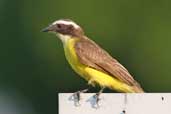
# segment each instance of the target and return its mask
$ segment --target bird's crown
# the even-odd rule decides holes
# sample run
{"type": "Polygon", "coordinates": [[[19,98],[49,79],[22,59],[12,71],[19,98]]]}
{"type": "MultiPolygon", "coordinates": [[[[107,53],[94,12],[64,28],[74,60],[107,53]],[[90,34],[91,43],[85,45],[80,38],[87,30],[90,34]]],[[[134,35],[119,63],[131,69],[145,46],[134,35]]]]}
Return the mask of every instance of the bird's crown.
{"type": "Polygon", "coordinates": [[[47,32],[53,32],[64,35],[75,36],[80,36],[84,34],[84,33],[81,27],[73,21],[69,19],[61,19],[59,20],[58,20],[49,25],[49,26],[42,31],[47,32]]]}

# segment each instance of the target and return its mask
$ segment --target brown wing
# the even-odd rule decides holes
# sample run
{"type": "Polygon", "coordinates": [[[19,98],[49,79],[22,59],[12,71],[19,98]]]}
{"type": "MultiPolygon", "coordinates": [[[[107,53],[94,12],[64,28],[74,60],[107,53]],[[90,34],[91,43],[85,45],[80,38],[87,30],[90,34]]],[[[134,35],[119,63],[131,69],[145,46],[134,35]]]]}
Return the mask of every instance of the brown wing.
{"type": "Polygon", "coordinates": [[[139,85],[133,78],[125,68],[116,60],[109,55],[106,51],[101,48],[96,44],[92,41],[86,38],[81,38],[75,45],[76,53],[77,53],[79,60],[80,58],[81,63],[93,68],[109,74],[115,78],[119,79],[120,81],[124,82],[129,85],[139,86],[139,85]]]}

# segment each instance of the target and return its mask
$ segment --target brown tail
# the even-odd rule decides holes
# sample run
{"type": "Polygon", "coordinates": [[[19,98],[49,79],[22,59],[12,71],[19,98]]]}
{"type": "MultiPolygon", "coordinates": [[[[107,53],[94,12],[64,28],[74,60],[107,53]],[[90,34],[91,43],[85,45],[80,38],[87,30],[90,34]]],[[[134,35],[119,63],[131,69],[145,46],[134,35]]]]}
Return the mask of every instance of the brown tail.
{"type": "Polygon", "coordinates": [[[135,82],[133,86],[132,87],[134,92],[137,93],[144,93],[144,91],[138,82],[135,82]]]}
{"type": "Polygon", "coordinates": [[[141,87],[137,86],[133,86],[133,91],[136,93],[144,93],[144,91],[141,87]]]}

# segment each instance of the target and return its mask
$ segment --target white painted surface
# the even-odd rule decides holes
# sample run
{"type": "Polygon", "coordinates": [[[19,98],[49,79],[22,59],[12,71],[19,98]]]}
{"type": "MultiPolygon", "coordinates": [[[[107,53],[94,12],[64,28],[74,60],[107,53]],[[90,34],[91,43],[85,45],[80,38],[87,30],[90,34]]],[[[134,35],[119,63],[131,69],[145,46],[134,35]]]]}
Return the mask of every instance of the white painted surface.
{"type": "Polygon", "coordinates": [[[76,106],[74,105],[74,101],[71,99],[73,94],[71,93],[59,93],[59,114],[123,114],[122,112],[124,108],[126,110],[126,114],[171,114],[171,93],[153,93],[133,94],[126,94],[127,95],[127,99],[125,102],[125,94],[120,93],[102,93],[100,97],[101,99],[99,103],[100,107],[98,108],[93,108],[91,103],[93,102],[93,93],[87,93],[81,94],[81,97],[80,106],[76,106]],[[162,95],[164,98],[164,100],[162,100],[162,95]]]}

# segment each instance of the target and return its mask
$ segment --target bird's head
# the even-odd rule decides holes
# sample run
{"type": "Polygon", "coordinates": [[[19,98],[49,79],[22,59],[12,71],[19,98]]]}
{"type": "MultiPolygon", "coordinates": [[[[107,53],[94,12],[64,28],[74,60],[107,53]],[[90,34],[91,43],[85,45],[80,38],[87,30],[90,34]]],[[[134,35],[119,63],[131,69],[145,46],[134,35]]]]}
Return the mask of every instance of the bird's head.
{"type": "Polygon", "coordinates": [[[47,27],[42,30],[44,32],[51,32],[57,34],[58,37],[63,41],[65,41],[67,37],[68,38],[72,38],[79,37],[84,35],[84,33],[81,27],[71,20],[69,19],[60,19],[62,20],[58,20],[54,22],[47,27]]]}

